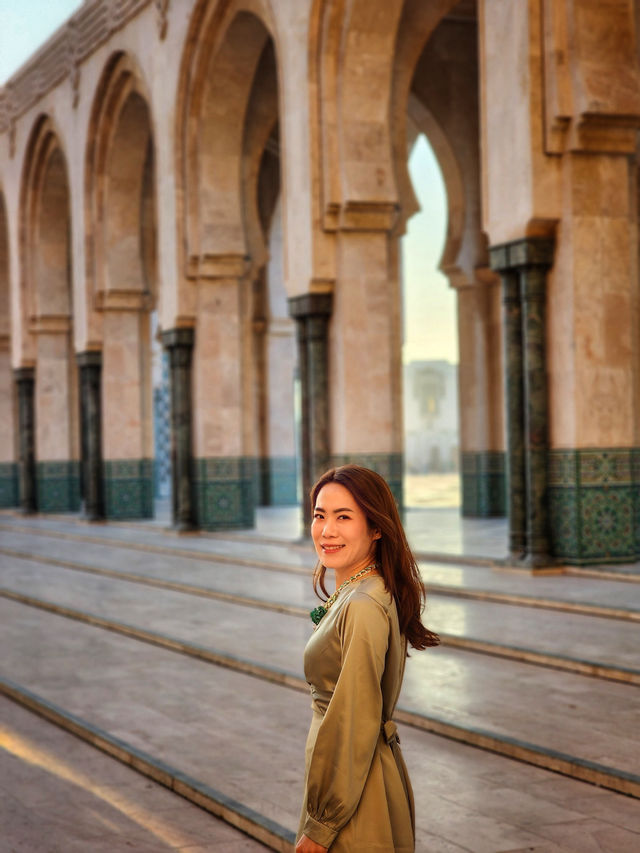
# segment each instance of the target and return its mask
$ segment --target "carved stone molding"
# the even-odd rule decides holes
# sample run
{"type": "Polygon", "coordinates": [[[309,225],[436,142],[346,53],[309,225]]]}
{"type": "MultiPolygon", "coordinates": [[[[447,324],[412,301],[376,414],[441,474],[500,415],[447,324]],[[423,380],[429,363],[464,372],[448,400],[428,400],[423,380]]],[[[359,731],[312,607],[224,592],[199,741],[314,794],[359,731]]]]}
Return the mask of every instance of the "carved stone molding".
{"type": "Polygon", "coordinates": [[[166,36],[168,27],[168,13],[170,2],[170,0],[155,0],[155,7],[156,5],[158,33],[160,40],[164,40],[166,36]]]}
{"type": "Polygon", "coordinates": [[[615,153],[635,153],[637,129],[640,125],[640,69],[636,49],[633,0],[597,1],[587,0],[543,0],[543,58],[545,125],[545,147],[548,154],[561,154],[566,151],[585,151],[615,153]]]}
{"type": "MultiPolygon", "coordinates": [[[[120,0],[116,3],[111,0],[96,0],[90,4],[84,4],[16,73],[4,87],[0,87],[0,133],[9,132],[10,154],[16,143],[12,141],[16,120],[63,80],[70,78],[73,106],[77,106],[79,99],[80,65],[118,30],[147,7],[152,0],[120,0]]],[[[166,33],[167,15],[170,0],[154,0],[158,13],[162,39],[166,33]]]]}

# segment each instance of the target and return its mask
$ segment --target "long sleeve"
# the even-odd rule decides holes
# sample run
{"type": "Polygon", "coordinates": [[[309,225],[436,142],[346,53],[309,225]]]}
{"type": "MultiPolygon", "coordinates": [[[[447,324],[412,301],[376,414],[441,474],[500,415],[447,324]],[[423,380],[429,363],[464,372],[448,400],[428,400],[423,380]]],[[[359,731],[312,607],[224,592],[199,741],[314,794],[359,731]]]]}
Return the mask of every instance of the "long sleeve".
{"type": "Polygon", "coordinates": [[[341,651],[341,670],[334,691],[319,728],[309,768],[306,796],[307,815],[303,830],[307,837],[328,848],[342,827],[350,820],[358,805],[369,771],[381,728],[383,702],[381,684],[389,638],[389,623],[387,614],[382,606],[367,594],[353,596],[344,606],[336,622],[341,651]]]}

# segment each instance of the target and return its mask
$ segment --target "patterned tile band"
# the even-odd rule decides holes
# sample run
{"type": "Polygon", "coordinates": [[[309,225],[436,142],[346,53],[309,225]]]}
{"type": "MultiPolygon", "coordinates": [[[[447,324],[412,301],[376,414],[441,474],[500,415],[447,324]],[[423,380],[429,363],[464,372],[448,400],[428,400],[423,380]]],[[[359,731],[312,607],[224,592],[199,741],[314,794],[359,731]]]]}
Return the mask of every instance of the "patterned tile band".
{"type": "Polygon", "coordinates": [[[17,463],[9,462],[0,463],[0,508],[6,508],[17,507],[19,502],[18,468],[17,463]]]}
{"type": "Polygon", "coordinates": [[[462,517],[479,518],[502,517],[506,516],[506,474],[505,470],[506,460],[505,453],[500,451],[480,451],[476,452],[463,452],[461,456],[462,478],[462,517]]]}
{"type": "Polygon", "coordinates": [[[39,461],[36,466],[37,509],[41,512],[77,512],[80,508],[81,499],[80,492],[80,463],[76,461],[39,461]]]}
{"type": "Polygon", "coordinates": [[[256,459],[244,457],[221,457],[194,459],[194,474],[193,479],[195,503],[195,526],[209,530],[253,528],[258,494],[258,467],[256,459]]]}
{"type": "Polygon", "coordinates": [[[153,459],[132,459],[128,460],[104,460],[105,515],[107,519],[125,519],[148,518],[153,517],[153,459]]]}
{"type": "Polygon", "coordinates": [[[553,450],[549,454],[549,495],[552,547],[555,555],[567,563],[579,564],[623,562],[634,561],[640,557],[640,449],[609,448],[605,449],[553,450]]]}

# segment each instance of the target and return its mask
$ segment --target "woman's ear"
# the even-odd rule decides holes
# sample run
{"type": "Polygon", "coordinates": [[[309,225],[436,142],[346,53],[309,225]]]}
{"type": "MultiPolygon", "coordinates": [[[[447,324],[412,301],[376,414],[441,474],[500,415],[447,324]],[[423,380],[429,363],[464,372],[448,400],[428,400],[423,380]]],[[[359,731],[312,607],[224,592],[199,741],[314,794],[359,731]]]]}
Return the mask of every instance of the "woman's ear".
{"type": "Polygon", "coordinates": [[[380,530],[378,529],[374,529],[372,539],[374,540],[380,540],[382,535],[380,530]]]}

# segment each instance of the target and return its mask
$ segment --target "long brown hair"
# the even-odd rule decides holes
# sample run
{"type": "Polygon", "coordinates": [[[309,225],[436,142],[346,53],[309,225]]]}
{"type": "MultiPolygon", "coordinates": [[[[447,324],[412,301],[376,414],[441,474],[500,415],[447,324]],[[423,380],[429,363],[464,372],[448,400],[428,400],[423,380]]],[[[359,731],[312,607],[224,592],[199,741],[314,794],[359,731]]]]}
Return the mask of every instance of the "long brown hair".
{"type": "MultiPolygon", "coordinates": [[[[394,498],[386,481],[374,471],[354,464],[348,464],[326,471],[315,484],[310,493],[312,517],[314,512],[318,495],[323,486],[332,482],[339,483],[349,491],[366,517],[369,527],[380,531],[381,537],[375,541],[375,558],[387,590],[395,599],[401,631],[412,647],[419,650],[440,644],[439,637],[424,626],[421,620],[426,598],[424,587],[416,561],[409,547],[394,498]]],[[[313,578],[313,588],[318,597],[322,598],[319,589],[328,598],[325,582],[326,567],[319,562],[316,567],[313,578]]]]}

